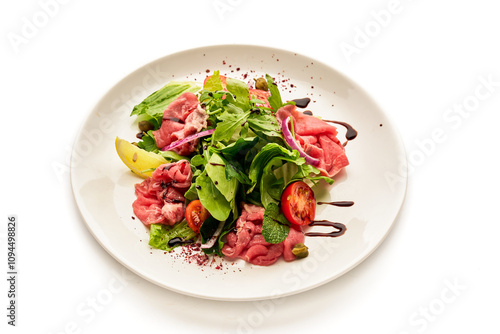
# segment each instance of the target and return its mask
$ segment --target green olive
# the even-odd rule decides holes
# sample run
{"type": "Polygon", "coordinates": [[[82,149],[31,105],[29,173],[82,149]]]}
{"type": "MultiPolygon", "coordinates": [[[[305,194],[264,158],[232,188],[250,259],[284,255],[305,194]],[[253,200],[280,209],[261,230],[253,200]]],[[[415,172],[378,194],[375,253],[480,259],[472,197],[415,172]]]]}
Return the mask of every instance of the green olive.
{"type": "Polygon", "coordinates": [[[267,80],[261,77],[261,78],[254,79],[255,83],[255,85],[256,89],[266,91],[268,91],[268,85],[267,80]]]}
{"type": "Polygon", "coordinates": [[[306,246],[302,243],[297,243],[292,250],[292,253],[298,258],[303,258],[307,257],[309,253],[308,251],[308,247],[306,246]]]}
{"type": "Polygon", "coordinates": [[[139,130],[142,132],[146,132],[154,129],[154,125],[151,122],[147,121],[140,121],[138,124],[139,130]]]}

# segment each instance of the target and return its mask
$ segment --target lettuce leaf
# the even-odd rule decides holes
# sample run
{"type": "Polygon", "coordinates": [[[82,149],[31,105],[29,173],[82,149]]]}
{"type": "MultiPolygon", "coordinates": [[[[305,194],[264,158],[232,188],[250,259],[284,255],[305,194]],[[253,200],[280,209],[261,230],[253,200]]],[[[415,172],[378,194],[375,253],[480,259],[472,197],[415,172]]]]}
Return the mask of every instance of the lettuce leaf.
{"type": "Polygon", "coordinates": [[[213,75],[208,79],[206,81],[204,84],[203,89],[211,92],[223,90],[222,82],[221,81],[219,71],[217,70],[218,71],[214,71],[213,75]]]}
{"type": "Polygon", "coordinates": [[[199,91],[201,87],[195,82],[183,82],[171,81],[164,86],[147,97],[139,104],[134,107],[130,115],[138,115],[136,116],[144,115],[145,120],[154,119],[153,124],[161,124],[161,120],[164,111],[169,104],[182,94],[186,92],[190,92],[194,93],[199,91]]]}
{"type": "Polygon", "coordinates": [[[227,87],[226,87],[228,91],[232,93],[235,100],[235,105],[245,111],[250,108],[249,95],[249,89],[247,84],[240,80],[235,79],[227,77],[226,81],[227,87]]]}
{"type": "Polygon", "coordinates": [[[150,234],[149,245],[155,248],[160,249],[167,251],[171,251],[176,247],[183,243],[178,243],[174,245],[169,245],[169,241],[175,238],[181,238],[185,242],[193,241],[198,235],[190,228],[185,220],[184,220],[172,226],[169,226],[161,224],[150,224],[150,234]]]}
{"type": "Polygon", "coordinates": [[[214,218],[220,221],[224,221],[228,218],[232,208],[230,202],[226,200],[225,196],[219,191],[212,180],[206,172],[202,172],[196,179],[196,186],[198,197],[203,205],[210,213],[214,218]]]}

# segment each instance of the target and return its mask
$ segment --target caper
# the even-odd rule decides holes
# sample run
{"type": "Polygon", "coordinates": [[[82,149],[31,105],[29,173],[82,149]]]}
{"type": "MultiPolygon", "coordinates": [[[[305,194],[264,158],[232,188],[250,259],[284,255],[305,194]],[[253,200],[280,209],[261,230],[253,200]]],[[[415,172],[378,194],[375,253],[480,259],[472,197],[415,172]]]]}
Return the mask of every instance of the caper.
{"type": "Polygon", "coordinates": [[[293,247],[292,252],[297,258],[304,258],[308,256],[308,247],[306,246],[302,243],[298,243],[293,247]]]}
{"type": "Polygon", "coordinates": [[[268,85],[266,79],[265,79],[261,77],[256,79],[254,77],[255,85],[256,89],[266,91],[268,91],[268,85]]]}
{"type": "Polygon", "coordinates": [[[154,125],[151,122],[147,121],[140,121],[138,124],[139,130],[143,132],[148,132],[146,131],[152,130],[154,129],[154,125]]]}

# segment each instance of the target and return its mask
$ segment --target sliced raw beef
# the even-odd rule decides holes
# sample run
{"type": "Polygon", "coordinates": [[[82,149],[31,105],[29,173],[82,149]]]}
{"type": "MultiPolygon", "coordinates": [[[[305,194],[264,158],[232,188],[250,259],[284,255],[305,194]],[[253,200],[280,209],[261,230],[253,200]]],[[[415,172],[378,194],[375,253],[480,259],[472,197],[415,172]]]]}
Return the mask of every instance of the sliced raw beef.
{"type": "Polygon", "coordinates": [[[303,233],[292,228],[287,238],[282,242],[278,244],[267,243],[262,235],[262,222],[265,209],[255,205],[245,204],[241,215],[236,222],[236,232],[230,232],[226,237],[226,242],[222,249],[222,253],[230,259],[240,258],[255,265],[268,266],[274,263],[283,255],[286,261],[293,261],[296,257],[291,251],[296,243],[303,243],[304,239],[303,233]]]}
{"type": "Polygon", "coordinates": [[[331,177],[338,173],[341,169],[349,164],[344,148],[341,143],[337,138],[337,128],[316,117],[304,114],[298,111],[294,105],[286,105],[278,110],[276,117],[280,123],[290,115],[293,119],[295,137],[297,141],[301,146],[306,154],[319,159],[320,163],[317,167],[323,175],[331,177]]]}
{"type": "MultiPolygon", "coordinates": [[[[161,127],[156,131],[152,131],[157,145],[160,149],[172,143],[197,133],[207,127],[207,122],[208,116],[204,109],[200,106],[198,99],[195,94],[187,92],[180,95],[177,99],[170,103],[164,112],[161,127]]],[[[196,150],[198,140],[192,140],[172,150],[181,155],[188,155],[196,150]]]]}
{"type": "Polygon", "coordinates": [[[185,201],[184,194],[191,184],[192,172],[188,160],[181,160],[175,163],[170,163],[161,165],[152,173],[152,177],[147,179],[140,183],[135,185],[135,191],[137,198],[132,205],[134,213],[144,225],[157,224],[173,225],[183,219],[185,210],[184,205],[185,201]]]}

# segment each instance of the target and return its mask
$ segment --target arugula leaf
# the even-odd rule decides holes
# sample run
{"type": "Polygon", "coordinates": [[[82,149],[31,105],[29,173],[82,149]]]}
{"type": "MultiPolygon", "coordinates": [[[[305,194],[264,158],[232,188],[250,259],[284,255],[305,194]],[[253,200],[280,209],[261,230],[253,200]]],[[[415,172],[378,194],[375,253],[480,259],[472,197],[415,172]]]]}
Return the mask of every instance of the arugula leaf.
{"type": "Polygon", "coordinates": [[[238,156],[243,158],[249,150],[256,145],[259,140],[259,137],[249,137],[243,138],[239,137],[237,141],[219,150],[218,150],[224,157],[229,158],[233,158],[238,156]]]}
{"type": "Polygon", "coordinates": [[[171,81],[165,85],[165,86],[146,97],[142,102],[134,107],[130,115],[141,115],[146,114],[153,118],[157,119],[162,117],[164,111],[169,104],[183,93],[186,92],[192,92],[194,93],[200,90],[199,84],[195,82],[183,82],[171,81]]]}
{"type": "Polygon", "coordinates": [[[156,144],[153,133],[153,130],[149,130],[146,134],[144,134],[140,141],[137,143],[138,147],[143,149],[149,152],[155,152],[159,150],[156,144]]]}
{"type": "Polygon", "coordinates": [[[157,153],[162,156],[166,159],[170,161],[177,161],[182,160],[187,158],[178,154],[173,151],[158,151],[157,153]]]}
{"type": "Polygon", "coordinates": [[[253,113],[249,116],[248,121],[249,127],[256,133],[262,135],[273,137],[283,138],[281,132],[281,130],[279,126],[275,116],[273,115],[261,113],[259,114],[253,113]]]}
{"type": "Polygon", "coordinates": [[[321,173],[318,169],[313,166],[308,164],[306,164],[298,166],[298,170],[296,174],[293,175],[290,181],[292,181],[302,179],[308,179],[312,181],[315,183],[314,181],[324,180],[326,182],[330,185],[334,183],[334,179],[326,176],[321,175],[321,173]]]}
{"type": "Polygon", "coordinates": [[[248,185],[252,184],[250,180],[246,174],[243,168],[239,162],[235,159],[227,159],[223,156],[219,156],[223,160],[225,167],[225,175],[227,179],[228,180],[232,180],[234,178],[240,182],[242,184],[248,184],[248,185]]]}
{"type": "Polygon", "coordinates": [[[220,221],[224,221],[228,218],[231,211],[231,204],[217,188],[211,179],[206,172],[202,172],[196,179],[196,186],[198,197],[203,205],[210,213],[214,218],[220,221]]]}
{"type": "Polygon", "coordinates": [[[149,245],[155,248],[161,249],[167,251],[171,251],[176,247],[180,245],[180,243],[172,247],[167,244],[171,239],[179,237],[184,241],[193,240],[197,237],[197,234],[190,228],[185,220],[172,226],[169,226],[161,224],[150,224],[150,234],[149,245]]]}
{"type": "MultiPolygon", "coordinates": [[[[242,126],[252,111],[243,112],[239,107],[234,106],[231,108],[227,108],[225,112],[220,115],[219,118],[222,121],[217,124],[216,129],[212,136],[213,140],[218,141],[229,141],[235,131],[238,127],[242,126]]],[[[233,105],[228,105],[229,107],[233,105]]]]}
{"type": "Polygon", "coordinates": [[[220,222],[212,217],[213,216],[209,216],[203,223],[200,228],[200,232],[201,238],[202,243],[206,243],[212,236],[216,230],[219,225],[220,222]]]}
{"type": "Polygon", "coordinates": [[[265,208],[265,210],[263,219],[262,234],[266,242],[276,244],[281,242],[285,240],[290,230],[290,224],[284,216],[280,211],[278,205],[271,203],[265,208]]]}
{"type": "Polygon", "coordinates": [[[268,98],[269,103],[272,109],[276,111],[283,106],[283,104],[281,96],[278,88],[273,79],[270,75],[266,74],[266,79],[268,84],[269,90],[271,94],[268,98]]]}

